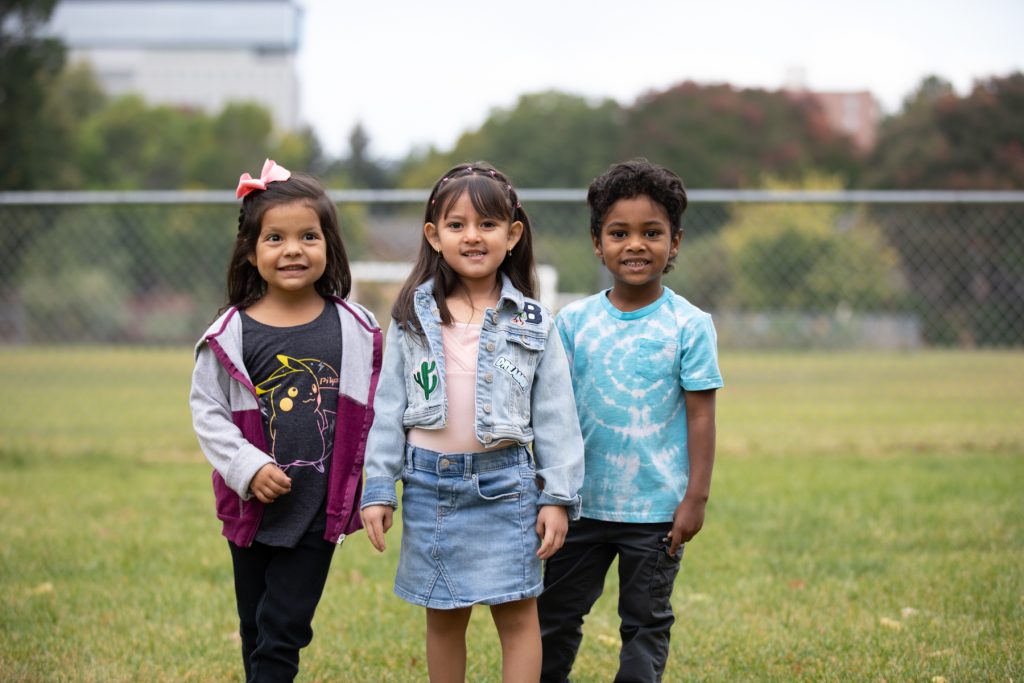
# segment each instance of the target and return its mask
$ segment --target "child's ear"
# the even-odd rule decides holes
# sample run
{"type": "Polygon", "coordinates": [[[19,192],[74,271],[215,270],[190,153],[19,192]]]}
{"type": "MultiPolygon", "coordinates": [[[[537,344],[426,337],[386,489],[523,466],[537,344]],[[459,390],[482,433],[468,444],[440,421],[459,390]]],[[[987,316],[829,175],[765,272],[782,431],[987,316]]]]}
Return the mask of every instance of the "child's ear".
{"type": "Polygon", "coordinates": [[[254,267],[257,267],[257,261],[255,251],[251,251],[247,258],[247,259],[250,264],[254,267]]]}
{"type": "Polygon", "coordinates": [[[428,242],[435,251],[440,251],[440,242],[437,227],[434,223],[425,223],[423,230],[424,235],[428,242]]]}
{"type": "Polygon", "coordinates": [[[684,235],[684,231],[681,227],[680,229],[671,239],[670,253],[670,257],[675,256],[678,252],[680,245],[684,235]]]}
{"type": "Polygon", "coordinates": [[[603,262],[603,255],[600,238],[591,234],[592,241],[594,248],[594,252],[596,257],[603,262]]]}
{"type": "Polygon", "coordinates": [[[524,224],[520,221],[515,221],[510,226],[507,244],[507,249],[510,250],[518,243],[522,236],[524,228],[524,224]]]}

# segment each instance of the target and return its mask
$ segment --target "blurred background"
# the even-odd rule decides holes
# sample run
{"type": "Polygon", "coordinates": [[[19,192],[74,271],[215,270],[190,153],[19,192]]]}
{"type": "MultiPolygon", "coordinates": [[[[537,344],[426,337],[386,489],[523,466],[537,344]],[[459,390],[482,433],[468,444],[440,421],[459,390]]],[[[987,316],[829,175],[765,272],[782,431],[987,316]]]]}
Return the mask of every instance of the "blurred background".
{"type": "Polygon", "coordinates": [[[1024,25],[1024,11],[1014,2],[983,2],[962,24],[897,3],[878,4],[821,11],[793,1],[771,11],[743,1],[700,12],[684,3],[639,2],[625,9],[585,3],[509,7],[509,17],[488,18],[453,1],[400,9],[297,0],[231,1],[22,0],[3,4],[0,73],[0,344],[189,344],[223,302],[224,271],[238,216],[232,188],[241,171],[257,173],[265,157],[321,176],[339,205],[344,238],[357,267],[357,296],[386,321],[389,304],[418,243],[425,189],[452,163],[485,158],[512,175],[536,224],[538,262],[546,266],[545,302],[554,308],[608,284],[588,242],[585,187],[612,162],[644,155],[679,172],[691,190],[683,249],[666,283],[715,316],[724,348],[821,348],[1018,347],[1024,340],[1024,81],[1021,50],[1011,27],[1024,25]]]}
{"type": "MultiPolygon", "coordinates": [[[[224,302],[225,272],[240,209],[233,190],[242,171],[257,175],[265,158],[321,176],[337,204],[355,278],[354,297],[384,321],[419,243],[426,190],[453,163],[486,159],[509,174],[533,220],[543,299],[553,308],[610,284],[590,245],[585,193],[590,181],[614,162],[641,155],[678,171],[690,189],[684,243],[667,284],[715,317],[726,387],[718,396],[715,482],[705,527],[690,548],[672,599],[678,616],[666,681],[1021,681],[1024,670],[1024,352],[1024,4],[1020,0],[811,2],[632,0],[389,3],[312,0],[6,0],[0,3],[0,356],[7,399],[0,415],[0,680],[6,682],[225,681],[240,675],[230,562],[211,505],[209,468],[192,434],[187,401],[194,341],[224,302]]],[[[303,665],[303,681],[426,681],[421,610],[390,596],[400,529],[382,556],[356,533],[336,558],[303,665]]],[[[588,622],[573,681],[602,682],[618,664],[618,622],[614,571],[588,622]]],[[[487,614],[477,614],[469,632],[470,681],[497,681],[501,649],[487,614]]]]}

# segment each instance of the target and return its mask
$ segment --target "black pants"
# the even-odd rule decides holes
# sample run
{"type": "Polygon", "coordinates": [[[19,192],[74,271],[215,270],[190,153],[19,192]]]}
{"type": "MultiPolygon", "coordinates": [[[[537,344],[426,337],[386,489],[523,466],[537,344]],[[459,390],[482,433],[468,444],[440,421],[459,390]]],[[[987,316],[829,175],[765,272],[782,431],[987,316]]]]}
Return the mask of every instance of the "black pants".
{"type": "Polygon", "coordinates": [[[614,680],[618,683],[660,681],[667,661],[671,629],[674,619],[670,600],[675,578],[679,571],[682,547],[676,557],[669,556],[663,539],[671,527],[671,523],[649,524],[611,522],[583,518],[571,523],[565,544],[545,565],[544,590],[538,601],[543,648],[542,682],[547,683],[563,683],[567,681],[581,641],[583,619],[601,594],[608,569],[617,555],[620,589],[618,605],[621,645],[619,670],[614,680]]]}
{"type": "Polygon", "coordinates": [[[247,549],[229,542],[233,562],[236,597],[246,681],[251,683],[259,681],[292,681],[298,672],[299,650],[309,644],[313,635],[311,622],[324,588],[335,546],[322,538],[323,530],[306,534],[295,548],[274,547],[255,542],[247,549]]]}

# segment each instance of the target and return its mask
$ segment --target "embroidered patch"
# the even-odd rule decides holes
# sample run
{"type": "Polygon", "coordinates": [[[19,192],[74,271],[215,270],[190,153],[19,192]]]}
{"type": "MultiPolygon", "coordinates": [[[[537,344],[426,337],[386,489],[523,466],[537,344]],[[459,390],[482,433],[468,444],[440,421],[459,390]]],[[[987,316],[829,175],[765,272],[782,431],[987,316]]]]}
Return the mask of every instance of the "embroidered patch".
{"type": "Polygon", "coordinates": [[[430,394],[436,389],[438,382],[438,376],[436,368],[436,362],[429,362],[423,361],[420,367],[420,371],[413,374],[413,378],[416,384],[420,386],[424,393],[425,400],[429,398],[430,394]]]}
{"type": "Polygon", "coordinates": [[[495,367],[501,370],[510,376],[519,386],[524,392],[527,388],[529,383],[525,374],[510,360],[504,356],[500,356],[494,363],[495,367]]]}
{"type": "Polygon", "coordinates": [[[524,304],[524,309],[512,318],[512,322],[523,327],[526,323],[538,324],[542,321],[541,306],[528,302],[524,304]]]}
{"type": "Polygon", "coordinates": [[[524,306],[525,321],[536,325],[542,321],[541,308],[539,305],[527,302],[524,306]]]}

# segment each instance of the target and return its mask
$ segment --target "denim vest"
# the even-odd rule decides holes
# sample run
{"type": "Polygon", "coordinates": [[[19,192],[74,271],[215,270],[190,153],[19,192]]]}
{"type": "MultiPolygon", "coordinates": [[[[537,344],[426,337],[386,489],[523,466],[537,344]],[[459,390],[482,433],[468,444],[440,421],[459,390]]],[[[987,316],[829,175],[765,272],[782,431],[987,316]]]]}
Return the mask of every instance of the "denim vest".
{"type": "MultiPolygon", "coordinates": [[[[536,301],[523,296],[504,275],[497,307],[484,311],[477,359],[474,427],[477,440],[485,447],[510,440],[523,445],[531,443],[538,476],[545,482],[539,505],[566,505],[573,519],[579,514],[579,489],[583,479],[583,446],[565,352],[550,313],[536,301]]],[[[366,477],[362,506],[377,504],[397,505],[395,482],[400,478],[404,462],[406,430],[412,427],[439,429],[445,427],[447,416],[444,355],[440,319],[430,280],[419,286],[414,295],[414,308],[424,333],[422,337],[400,327],[393,319],[387,335],[381,378],[374,402],[375,420],[368,438],[365,465],[366,477]]]]}

